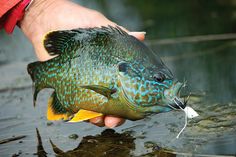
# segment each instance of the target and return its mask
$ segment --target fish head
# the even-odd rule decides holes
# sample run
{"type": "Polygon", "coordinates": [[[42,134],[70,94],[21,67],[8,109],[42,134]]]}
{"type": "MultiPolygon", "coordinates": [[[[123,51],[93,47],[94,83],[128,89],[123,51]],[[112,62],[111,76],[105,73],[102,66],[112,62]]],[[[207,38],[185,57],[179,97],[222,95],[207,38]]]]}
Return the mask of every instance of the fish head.
{"type": "Polygon", "coordinates": [[[175,79],[174,79],[172,74],[168,68],[163,64],[160,66],[155,66],[145,65],[140,62],[133,63],[123,62],[118,63],[118,68],[119,74],[118,79],[120,83],[123,95],[129,103],[137,107],[150,108],[144,111],[154,113],[166,112],[184,105],[179,99],[179,95],[180,91],[183,86],[183,83],[179,82],[175,79]]]}

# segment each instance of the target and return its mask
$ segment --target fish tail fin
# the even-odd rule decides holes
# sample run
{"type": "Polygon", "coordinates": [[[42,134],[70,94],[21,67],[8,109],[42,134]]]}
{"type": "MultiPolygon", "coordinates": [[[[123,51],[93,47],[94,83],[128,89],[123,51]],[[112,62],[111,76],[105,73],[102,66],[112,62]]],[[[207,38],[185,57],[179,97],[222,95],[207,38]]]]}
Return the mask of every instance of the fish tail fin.
{"type": "Polygon", "coordinates": [[[40,91],[48,86],[44,80],[46,79],[44,75],[43,77],[43,71],[41,66],[42,64],[42,63],[38,61],[36,62],[35,62],[28,64],[27,69],[28,73],[30,76],[33,82],[32,88],[33,90],[33,102],[35,108],[37,96],[40,91]]]}
{"type": "Polygon", "coordinates": [[[30,76],[33,82],[35,81],[35,75],[34,72],[35,74],[35,69],[36,69],[39,64],[40,66],[40,62],[38,61],[36,62],[35,62],[28,64],[27,69],[28,73],[30,76]]]}

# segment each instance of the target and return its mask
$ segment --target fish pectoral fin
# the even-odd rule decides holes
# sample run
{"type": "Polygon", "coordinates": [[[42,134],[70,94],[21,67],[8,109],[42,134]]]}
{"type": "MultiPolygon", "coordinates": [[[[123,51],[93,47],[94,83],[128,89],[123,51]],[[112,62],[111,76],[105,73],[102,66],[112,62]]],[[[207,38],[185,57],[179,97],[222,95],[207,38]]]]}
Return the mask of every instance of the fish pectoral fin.
{"type": "Polygon", "coordinates": [[[68,120],[69,118],[68,112],[67,111],[62,105],[58,99],[55,91],[54,91],[49,99],[48,104],[47,115],[47,119],[50,120],[68,120]]]}
{"type": "Polygon", "coordinates": [[[67,122],[78,122],[90,119],[104,115],[101,113],[99,113],[87,110],[80,109],[74,116],[70,121],[67,122]]]}
{"type": "Polygon", "coordinates": [[[116,92],[116,89],[111,89],[107,87],[99,85],[84,85],[79,87],[83,88],[88,89],[95,91],[95,92],[100,94],[108,98],[110,98],[112,94],[116,92]]]}

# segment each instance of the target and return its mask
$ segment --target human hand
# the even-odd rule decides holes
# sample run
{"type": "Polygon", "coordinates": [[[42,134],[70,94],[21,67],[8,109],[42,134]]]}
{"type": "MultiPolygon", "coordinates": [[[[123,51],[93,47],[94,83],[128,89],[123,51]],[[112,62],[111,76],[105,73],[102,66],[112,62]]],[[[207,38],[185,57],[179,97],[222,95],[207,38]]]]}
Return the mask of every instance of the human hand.
{"type": "MultiPolygon", "coordinates": [[[[51,31],[58,30],[72,29],[79,28],[85,28],[106,26],[110,25],[113,26],[117,26],[117,24],[109,20],[103,15],[97,11],[86,8],[67,0],[34,0],[28,11],[27,10],[23,19],[20,23],[20,27],[24,33],[32,43],[34,47],[37,56],[40,61],[45,61],[54,57],[50,56],[45,49],[42,42],[45,34],[51,31]]],[[[90,122],[98,126],[106,126],[112,128],[120,125],[124,123],[124,119],[112,116],[106,115],[108,116],[104,116],[91,119],[90,122]]],[[[120,26],[123,29],[135,37],[140,40],[144,40],[145,36],[145,32],[130,32],[124,28],[120,26]]]]}

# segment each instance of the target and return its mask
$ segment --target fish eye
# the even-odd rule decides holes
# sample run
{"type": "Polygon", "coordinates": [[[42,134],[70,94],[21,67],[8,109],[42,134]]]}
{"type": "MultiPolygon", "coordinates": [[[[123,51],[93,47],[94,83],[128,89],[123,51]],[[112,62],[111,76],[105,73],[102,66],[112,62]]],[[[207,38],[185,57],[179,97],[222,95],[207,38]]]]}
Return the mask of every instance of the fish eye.
{"type": "Polygon", "coordinates": [[[165,79],[166,78],[164,74],[162,73],[158,73],[153,76],[153,77],[155,81],[159,82],[163,82],[165,79]]]}

